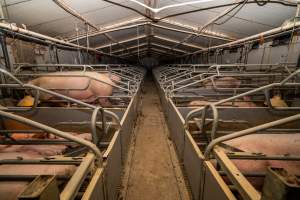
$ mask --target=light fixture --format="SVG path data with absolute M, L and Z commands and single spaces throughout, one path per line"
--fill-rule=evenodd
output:
M 182 3 L 175 4 L 169 5 L 159 8 L 153 8 L 143 3 L 138 1 L 139 0 L 128 0 L 130 1 L 140 5 L 148 9 L 154 13 L 158 13 L 166 9 L 177 7 L 179 7 L 189 5 L 195 4 L 209 2 L 214 1 L 216 0 L 198 0 Z

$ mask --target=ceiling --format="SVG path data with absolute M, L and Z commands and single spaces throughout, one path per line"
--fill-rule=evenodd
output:
M 8 22 L 15 23 L 19 25 L 23 24 L 30 30 L 84 45 L 112 54 L 131 59 L 136 59 L 139 57 L 156 57 L 160 59 L 171 58 L 175 56 L 179 56 L 212 46 L 229 42 L 278 27 L 287 19 L 295 16 L 297 7 L 284 5 L 277 3 L 268 3 L 263 6 L 259 6 L 252 0 L 248 0 L 243 6 L 244 0 L 212 0 L 205 2 L 168 8 L 156 13 L 149 11 L 142 6 L 130 0 L 13 0 L 1 0 L 2 8 Z M 190 2 L 193 0 L 139 0 L 139 2 L 149 5 L 154 8 L 159 8 L 176 4 Z M 201 27 L 205 25 L 211 20 L 225 11 L 233 7 L 233 5 L 209 9 L 204 9 L 214 6 L 228 4 L 235 2 L 242 2 L 233 11 L 216 21 L 217 24 L 210 25 L 201 30 Z M 80 19 L 69 13 L 57 4 L 57 1 L 61 2 L 70 9 L 81 17 Z M 289 5 L 293 5 L 293 1 L 271 1 L 274 2 L 284 2 Z M 83 20 L 96 27 L 86 25 Z M 184 12 L 190 12 L 185 14 L 177 15 Z M 203 9 L 196 12 L 191 12 L 199 9 Z

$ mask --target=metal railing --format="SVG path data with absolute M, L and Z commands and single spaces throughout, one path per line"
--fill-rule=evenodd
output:
M 25 84 L 22 82 L 9 72 L 3 69 L 0 69 L 0 73 L 4 74 L 16 82 L 16 84 L 0 84 L 1 87 L 13 88 L 32 89 L 34 90 L 36 94 L 34 98 L 34 105 L 30 108 L 17 108 L 19 107 L 13 108 L 4 108 L 4 110 L 12 112 L 25 111 L 33 111 L 37 108 L 39 96 L 40 92 L 43 92 L 65 100 L 69 102 L 74 103 L 83 107 L 92 109 L 94 112 L 93 116 L 94 115 L 98 116 L 99 114 L 99 109 L 101 112 L 101 117 L 103 124 L 105 128 L 107 123 L 106 119 L 107 120 L 105 116 L 111 117 L 117 124 L 119 130 L 121 126 L 119 117 L 114 113 L 110 111 L 106 110 L 102 107 L 89 104 L 73 98 L 60 94 L 56 92 L 33 85 L 29 84 Z M 98 138 L 98 137 L 95 131 L 96 129 L 97 124 L 95 123 L 95 119 L 94 117 L 91 123 L 91 126 L 93 126 L 92 130 L 93 138 Z M 99 141 L 95 140 L 94 142 L 96 143 Z
M 286 86 L 299 87 L 300 83 L 289 83 L 289 82 L 293 77 L 298 76 L 299 73 L 300 75 L 300 70 L 297 70 L 291 74 L 282 81 L 279 83 L 274 83 L 264 86 L 239 94 L 238 95 L 227 98 L 214 103 L 210 103 L 202 107 L 193 110 L 188 113 L 185 119 L 185 126 L 188 130 L 188 125 L 191 118 L 197 114 L 201 113 L 202 119 L 201 124 L 203 130 L 204 124 L 205 126 L 206 114 L 208 109 L 211 108 L 213 112 L 213 119 L 211 135 L 211 139 L 212 141 L 215 137 L 217 129 L 219 118 L 217 106 L 221 105 L 227 102 L 233 101 L 239 98 L 247 96 L 262 91 L 266 94 L 268 94 L 270 89 L 277 87 L 282 87 Z M 270 109 L 275 110 L 285 111 L 288 110 L 300 110 L 300 107 L 273 107 L 270 101 L 269 95 L 266 95 L 266 99 L 267 105 Z

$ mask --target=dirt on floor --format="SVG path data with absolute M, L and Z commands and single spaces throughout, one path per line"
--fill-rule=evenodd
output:
M 174 148 L 171 142 L 168 138 L 168 134 L 169 134 L 164 116 L 161 110 L 161 106 L 158 94 L 154 83 L 151 77 L 148 76 L 144 84 L 143 89 L 141 113 L 138 119 L 133 136 L 133 141 L 130 148 L 127 165 L 125 169 L 121 194 L 121 199 L 132 200 L 180 200 L 178 199 L 185 200 L 191 199 L 186 186 Z

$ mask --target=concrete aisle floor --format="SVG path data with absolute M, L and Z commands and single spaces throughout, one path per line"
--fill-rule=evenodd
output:
M 174 148 L 171 142 L 168 138 L 168 131 L 166 122 L 162 112 L 159 97 L 155 85 L 151 77 L 148 76 L 144 85 L 144 93 L 142 97 L 142 103 L 141 114 L 138 119 L 133 136 L 133 141 L 129 152 L 129 156 L 127 165 L 125 168 L 125 174 L 123 180 L 123 188 L 121 192 L 121 198 L 128 200 L 161 200 L 186 200 L 190 199 L 180 167 L 180 166 L 176 157 Z

